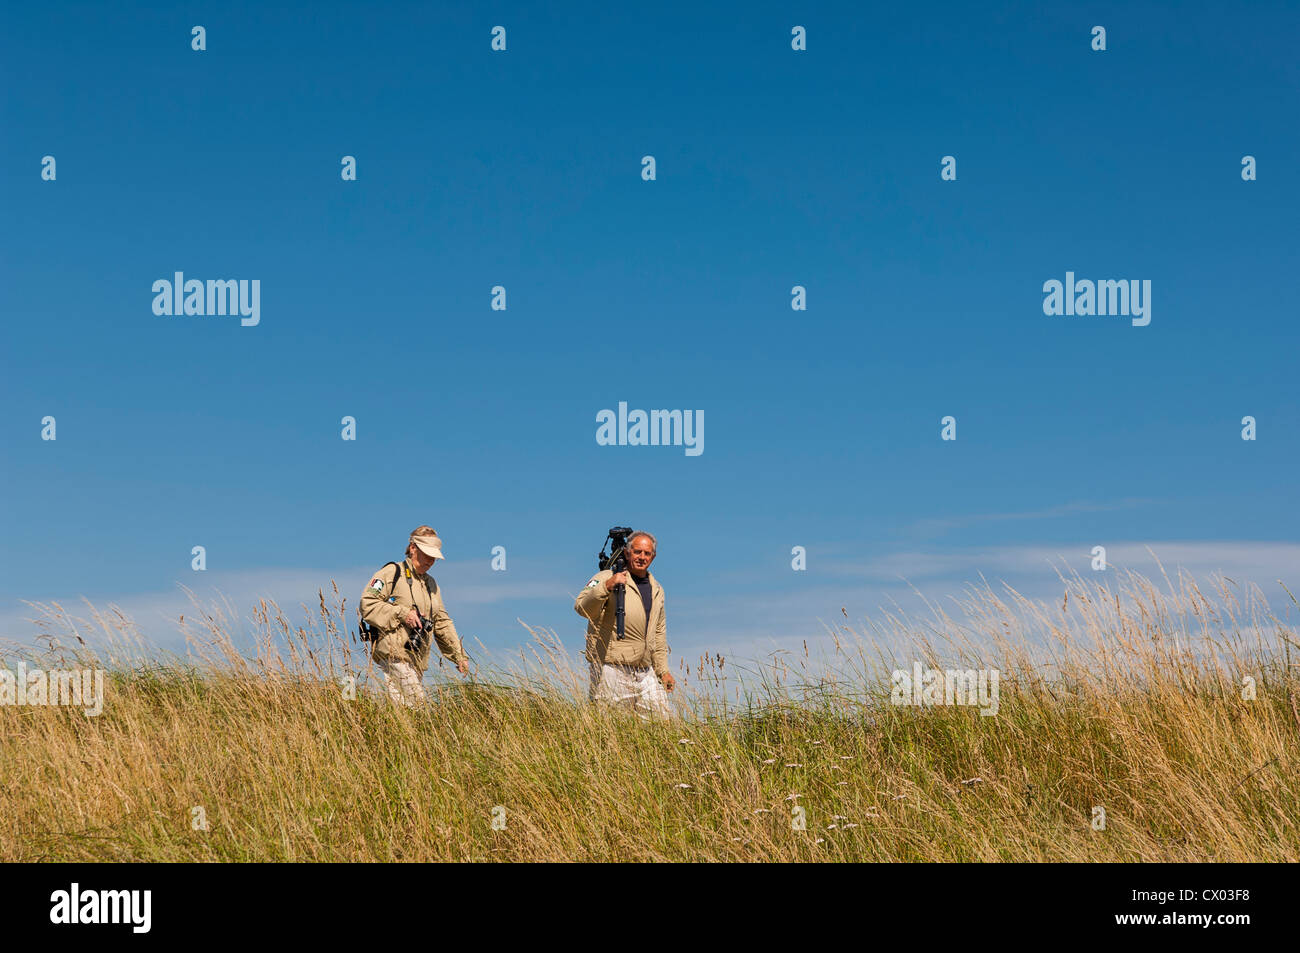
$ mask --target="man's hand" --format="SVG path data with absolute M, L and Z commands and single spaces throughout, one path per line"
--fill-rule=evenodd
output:
M 627 584 L 627 572 L 621 572 L 613 575 L 605 581 L 605 587 L 608 592 L 612 592 L 614 586 L 620 583 Z
M 407 614 L 404 619 L 404 622 L 407 627 L 413 630 L 417 630 L 419 627 L 419 617 L 417 612 L 413 607 Z
M 675 685 L 675 681 L 671 673 L 666 673 L 661 680 L 662 684 L 668 692 L 673 692 Z
M 462 659 L 457 664 L 457 668 L 460 674 L 464 675 L 468 674 L 468 660 Z

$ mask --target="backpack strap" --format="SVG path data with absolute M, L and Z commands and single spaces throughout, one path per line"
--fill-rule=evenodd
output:
M 394 561 L 390 561 L 384 565 L 381 569 L 386 569 L 388 565 L 394 565 L 397 570 L 395 574 L 392 591 L 390 593 L 391 598 L 395 593 L 396 587 L 398 580 L 402 578 L 402 565 Z
M 379 632 L 362 618 L 360 626 L 361 641 L 378 641 Z M 402 578 L 402 564 L 392 561 L 383 565 L 379 571 L 380 573 L 390 565 L 396 566 L 395 576 L 390 593 L 390 597 L 394 596 L 398 580 Z M 360 614 L 360 606 L 358 606 L 358 614 Z

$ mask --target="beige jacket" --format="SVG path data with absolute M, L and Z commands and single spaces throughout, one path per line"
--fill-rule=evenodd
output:
M 373 658 L 409 662 L 422 673 L 428 668 L 432 643 L 435 639 L 442 655 L 457 664 L 466 657 L 453 622 L 443 605 L 437 583 L 426 574 L 416 574 L 408 558 L 399 566 L 387 565 L 373 575 L 362 596 L 360 610 L 363 619 L 380 630 L 382 636 L 371 645 Z M 416 633 L 406 627 L 403 620 L 413 605 L 425 619 L 434 622 L 434 639 L 425 638 L 419 652 L 413 650 L 412 641 Z
M 630 574 L 624 597 L 625 613 L 625 638 L 618 641 L 614 632 L 616 611 L 614 594 L 606 589 L 605 583 L 614 573 L 604 569 L 593 577 L 575 600 L 575 611 L 588 620 L 585 658 L 592 662 L 637 666 L 651 666 L 660 679 L 669 674 L 664 591 L 653 575 L 648 573 L 652 591 L 651 612 L 647 620 L 640 593 Z

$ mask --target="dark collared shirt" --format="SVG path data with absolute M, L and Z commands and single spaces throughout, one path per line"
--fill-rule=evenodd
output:
M 634 574 L 629 572 L 637 587 L 640 593 L 644 608 L 646 618 L 649 619 L 651 610 L 652 598 L 652 588 L 648 574 L 638 577 Z

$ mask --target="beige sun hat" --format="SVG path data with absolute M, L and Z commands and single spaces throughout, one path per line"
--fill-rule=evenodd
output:
M 435 535 L 430 534 L 428 535 L 414 535 L 409 539 L 425 555 L 439 559 L 445 559 L 441 550 L 441 542 L 439 537 Z

